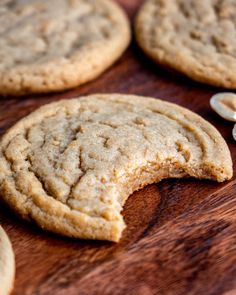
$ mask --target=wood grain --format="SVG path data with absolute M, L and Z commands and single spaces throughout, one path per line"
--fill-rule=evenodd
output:
M 127 294 L 131 295 L 144 294 L 183 295 L 181 294 L 231 295 L 236 294 L 236 183 L 235 178 L 231 181 L 221 184 L 206 181 L 186 180 L 167 180 L 139 191 L 129 198 L 124 210 L 125 219 L 128 226 L 120 243 L 116 244 L 106 242 L 84 241 L 64 238 L 44 232 L 34 226 L 21 221 L 2 203 L 0 211 L 0 222 L 8 233 L 12 241 L 16 256 L 17 272 L 15 287 L 13 295 L 44 295 L 49 294 L 60 295 Z M 0 130 L 1 134 L 16 121 L 41 105 L 56 100 L 99 92 L 108 93 L 117 92 L 152 96 L 180 104 L 198 113 L 215 125 L 220 131 L 228 143 L 235 160 L 236 148 L 231 135 L 232 123 L 225 121 L 212 112 L 209 106 L 209 99 L 211 95 L 222 90 L 196 83 L 157 67 L 144 56 L 133 40 L 129 49 L 119 61 L 96 81 L 65 93 L 41 96 L 30 96 L 22 98 L 0 98 Z M 132 20 L 142 0 L 119 0 Z

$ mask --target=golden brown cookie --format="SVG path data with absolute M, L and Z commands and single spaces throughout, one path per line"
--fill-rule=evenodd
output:
M 15 270 L 15 264 L 14 255 L 10 241 L 2 227 L 0 225 L 0 295 L 8 295 L 12 291 L 14 282 Z
M 139 44 L 144 51 L 155 61 L 160 64 L 174 69 L 182 73 L 195 80 L 206 83 L 227 88 L 236 88 L 236 20 L 235 16 L 236 12 L 236 6 L 235 1 L 227 0 L 206 0 L 202 1 L 190 0 L 147 0 L 144 4 L 139 13 L 136 22 L 136 36 Z
M 0 143 L 0 192 L 6 203 L 19 214 L 29 220 L 33 220 L 44 229 L 72 237 L 118 241 L 125 227 L 125 223 L 121 214 L 122 208 L 129 195 L 149 184 L 168 178 L 195 177 L 201 179 L 209 179 L 221 182 L 232 178 L 232 162 L 229 150 L 224 140 L 215 128 L 199 116 L 181 107 L 161 100 L 143 97 L 114 94 L 104 95 L 97 94 L 86 97 L 52 103 L 42 107 L 20 121 L 5 133 Z
M 115 62 L 121 55 L 128 45 L 130 40 L 130 31 L 127 18 L 119 6 L 111 0 L 52 0 L 48 1 L 30 0 L 3 0 L 0 5 L 0 94 L 7 95 L 20 95 L 30 93 L 36 93 L 60 91 L 74 87 L 91 80 L 95 78 Z

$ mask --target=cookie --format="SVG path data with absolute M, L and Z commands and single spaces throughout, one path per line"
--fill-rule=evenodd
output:
M 15 264 L 14 255 L 11 244 L 5 232 L 0 225 L 0 295 L 6 295 L 10 294 L 10 293 L 13 288 L 15 272 Z
M 0 5 L 0 95 L 21 95 L 31 93 L 39 93 L 60 91 L 75 87 L 97 77 L 116 61 L 121 55 L 128 45 L 130 40 L 130 30 L 127 18 L 119 6 L 111 0 L 52 0 L 48 1 L 14 0 L 4 0 Z
M 33 220 L 44 229 L 70 237 L 119 241 L 125 226 L 121 211 L 129 195 L 149 184 L 161 181 L 166 178 L 195 177 L 201 179 L 209 179 L 221 182 L 232 177 L 232 161 L 227 145 L 217 130 L 202 118 L 186 109 L 164 101 L 150 98 L 115 94 L 103 95 L 98 94 L 91 96 L 57 102 L 42 107 L 20 121 L 3 136 L 0 143 L 0 193 L 5 202 L 20 215 L 29 220 Z
M 236 36 L 236 8 L 235 1 L 226 0 L 222 1 L 208 0 L 203 1 L 187 0 L 147 0 L 144 4 L 139 13 L 136 20 L 136 36 L 139 44 L 149 57 L 161 65 L 176 70 L 197 81 L 217 86 L 228 88 L 236 88 L 236 39 L 232 36 Z

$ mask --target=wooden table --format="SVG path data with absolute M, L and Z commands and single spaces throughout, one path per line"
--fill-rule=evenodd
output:
M 15 250 L 17 270 L 14 295 L 78 295 L 122 294 L 135 295 L 151 294 L 176 295 L 190 294 L 203 295 L 232 295 L 236 293 L 236 185 L 235 178 L 231 181 L 221 184 L 208 181 L 186 180 L 167 180 L 155 185 L 149 186 L 130 197 L 123 212 L 128 226 L 120 243 L 116 244 L 107 242 L 74 240 L 61 237 L 45 232 L 16 218 L 8 208 L 1 204 L 0 221 L 11 238 Z M 234 159 L 236 155 L 236 146 L 231 135 L 233 124 L 218 117 L 209 107 L 209 100 L 212 94 L 222 90 L 196 83 L 159 68 L 147 59 L 133 42 L 128 51 L 115 65 L 97 80 L 79 88 L 65 93 L 43 96 L 31 96 L 23 98 L 0 98 L 0 129 L 1 133 L 18 120 L 39 106 L 55 100 L 99 92 L 109 93 L 116 92 L 153 96 L 180 104 L 198 113 L 215 125 L 225 138 L 231 150 Z M 142 0 L 120 0 L 132 20 Z

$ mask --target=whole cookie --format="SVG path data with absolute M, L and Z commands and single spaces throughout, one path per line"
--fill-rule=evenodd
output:
M 154 60 L 160 64 L 174 69 L 181 72 L 191 78 L 198 81 L 227 88 L 236 88 L 236 20 L 235 16 L 236 12 L 236 2 L 229 0 L 206 0 L 202 1 L 190 0 L 147 0 L 139 12 L 136 22 L 136 35 L 138 42 L 144 51 Z
M 232 162 L 229 150 L 224 140 L 215 128 L 199 116 L 186 109 L 170 103 L 155 99 L 143 97 L 114 94 L 104 95 L 97 94 L 92 96 L 52 103 L 42 107 L 20 121 L 5 134 L 0 143 L 0 193 L 2 197 L 15 211 L 26 219 L 33 220 L 44 229 L 72 237 L 118 241 L 125 226 L 121 212 L 123 206 L 129 195 L 149 184 L 168 178 L 196 177 L 202 179 L 211 179 L 220 182 L 232 178 Z
M 3 0 L 0 5 L 0 94 L 7 95 L 20 95 L 30 93 L 37 93 L 58 91 L 72 88 L 95 78 L 116 61 L 126 48 L 130 40 L 130 31 L 128 21 L 122 10 L 111 0 L 52 0 L 48 1 L 30 0 Z
M 11 244 L 5 232 L 0 225 L 0 295 L 6 295 L 10 294 L 10 293 L 13 288 L 15 272 L 15 263 L 14 256 Z

